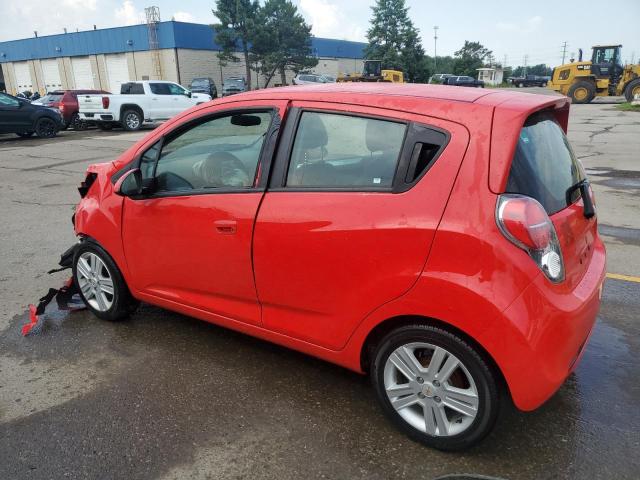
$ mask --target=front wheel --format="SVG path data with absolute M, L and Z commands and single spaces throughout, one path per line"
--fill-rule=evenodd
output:
M 425 325 L 412 325 L 395 329 L 381 341 L 375 352 L 371 373 L 371 379 L 378 399 L 385 413 L 396 426 L 410 437 L 428 446 L 445 451 L 455 451 L 468 448 L 483 439 L 493 428 L 499 408 L 499 398 L 497 381 L 489 366 L 475 348 L 458 336 L 442 329 Z
M 109 255 L 97 244 L 88 241 L 81 244 L 75 252 L 73 263 L 73 279 L 83 300 L 90 310 L 99 318 L 111 321 L 118 321 L 126 318 L 137 308 L 137 303 L 131 295 L 119 269 Z
M 35 128 L 35 132 L 38 137 L 43 138 L 51 138 L 55 137 L 58 131 L 58 125 L 53 119 L 46 117 L 41 117 L 36 123 Z

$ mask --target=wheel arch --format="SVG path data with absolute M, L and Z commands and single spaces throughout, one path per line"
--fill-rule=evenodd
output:
M 470 335 L 464 331 L 450 323 L 436 318 L 419 315 L 398 315 L 380 322 L 372 329 L 368 333 L 362 345 L 360 355 L 360 366 L 362 371 L 368 373 L 370 369 L 373 353 L 376 347 L 387 334 L 396 329 L 405 326 L 418 324 L 436 327 L 456 335 L 472 346 L 487 363 L 496 377 L 497 382 L 511 398 L 511 394 L 508 383 L 504 374 L 493 357 L 486 348 Z
M 143 122 L 144 120 L 144 113 L 143 108 L 136 104 L 127 104 L 129 103 L 121 105 L 119 119 L 122 120 L 122 116 L 125 111 L 129 110 L 133 110 L 139 112 L 142 117 Z

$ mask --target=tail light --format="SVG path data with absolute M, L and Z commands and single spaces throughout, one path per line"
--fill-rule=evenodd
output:
M 109 105 L 110 105 L 110 101 L 109 97 L 102 97 L 102 105 L 103 109 L 108 109 Z
M 496 222 L 503 235 L 512 243 L 526 252 L 538 266 L 548 279 L 556 283 L 564 281 L 564 267 L 561 249 L 554 226 L 541 204 L 531 197 L 512 194 L 499 195 L 496 210 Z

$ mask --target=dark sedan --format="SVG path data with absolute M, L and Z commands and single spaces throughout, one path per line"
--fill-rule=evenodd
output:
M 444 79 L 442 83 L 446 85 L 457 86 L 464 86 L 469 87 L 484 88 L 484 82 L 480 80 L 477 80 L 472 77 L 468 76 L 452 76 Z
M 4 93 L 0 93 L 0 133 L 15 133 L 21 137 L 30 137 L 35 133 L 38 137 L 45 138 L 54 138 L 63 125 L 63 120 L 61 114 L 56 110 L 44 106 L 31 104 L 28 100 L 20 99 Z

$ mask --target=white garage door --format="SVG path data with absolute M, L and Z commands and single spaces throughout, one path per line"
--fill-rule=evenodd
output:
M 48 59 L 46 60 L 42 60 L 41 63 L 43 74 L 44 79 L 45 89 L 48 92 L 60 89 L 62 88 L 60 73 L 57 59 Z
M 29 68 L 28 62 L 15 62 L 14 65 L 14 69 L 17 87 L 17 92 L 22 92 L 27 90 L 33 92 L 33 84 Z
M 129 75 L 126 54 L 114 54 L 106 56 L 106 67 L 110 91 L 115 94 L 119 94 L 121 85 L 129 81 Z
M 76 89 L 95 89 L 94 85 L 93 76 L 89 59 L 88 57 L 73 57 L 71 60 L 72 67 L 75 86 Z

